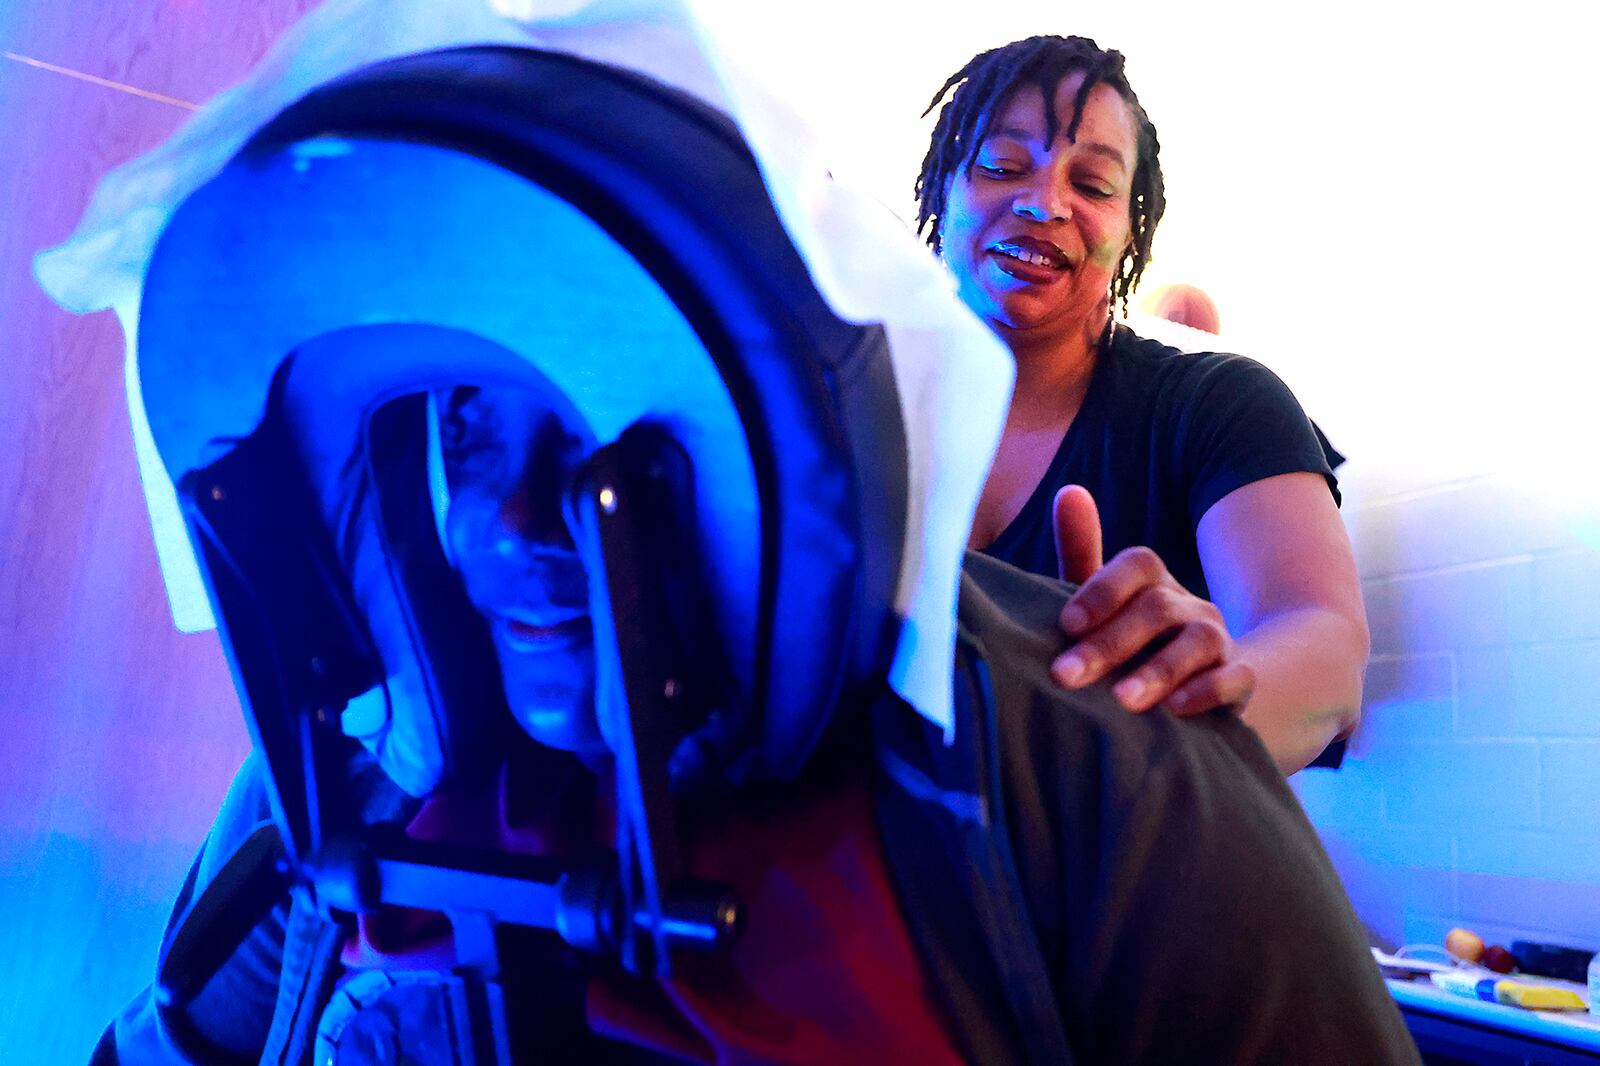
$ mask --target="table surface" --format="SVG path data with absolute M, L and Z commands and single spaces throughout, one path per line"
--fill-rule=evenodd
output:
M 1600 1017 L 1588 1013 L 1572 1012 L 1535 1011 L 1467 997 L 1444 991 L 1425 979 L 1410 981 L 1389 979 L 1385 982 L 1401 1008 L 1412 1008 L 1500 1030 L 1539 1038 L 1571 1047 L 1600 1051 Z

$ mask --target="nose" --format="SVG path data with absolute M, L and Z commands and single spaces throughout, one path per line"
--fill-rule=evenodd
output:
M 1071 220 L 1072 212 L 1070 200 L 1057 180 L 1042 180 L 1030 183 L 1019 191 L 1013 203 L 1013 212 L 1020 217 L 1040 222 L 1065 222 Z
M 446 521 L 446 534 L 451 562 L 458 566 L 469 564 L 476 569 L 510 563 L 522 554 L 527 541 L 528 509 L 525 495 L 515 493 L 502 499 L 499 495 L 462 490 L 453 495 Z
M 530 494 L 525 486 L 520 485 L 500 499 L 497 513 L 500 529 L 505 534 L 527 538 L 533 533 L 533 509 Z
M 574 546 L 562 511 L 560 494 L 556 486 L 545 484 L 532 485 L 524 482 L 500 500 L 496 514 L 498 531 L 507 544 L 519 542 L 524 546 L 569 549 Z
M 452 498 L 447 519 L 447 536 L 452 562 L 459 566 L 465 563 L 484 573 L 497 572 L 501 566 L 513 568 L 508 573 L 520 571 L 529 555 L 544 538 L 540 536 L 540 519 L 531 494 L 523 487 L 504 495 L 463 490 Z

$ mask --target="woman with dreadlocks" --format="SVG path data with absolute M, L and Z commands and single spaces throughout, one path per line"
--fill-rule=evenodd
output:
M 981 53 L 948 80 L 927 108 L 943 103 L 917 185 L 920 231 L 956 276 L 961 297 L 1011 349 L 1018 369 L 1013 402 L 973 529 L 972 546 L 1025 568 L 1083 582 L 1062 613 L 1061 627 L 1078 642 L 1052 665 L 1057 681 L 1070 687 L 1091 683 L 1126 663 L 1155 638 L 1167 639 L 1160 651 L 1118 683 L 1115 694 L 1133 712 L 1161 704 L 1181 715 L 1235 702 L 1286 773 L 1298 770 L 1356 723 L 1369 636 L 1350 548 L 1337 512 L 1337 486 L 1306 416 L 1284 384 L 1259 363 L 1233 355 L 1184 353 L 1138 336 L 1111 316 L 1139 283 L 1165 203 L 1157 133 L 1126 78 L 1123 56 L 1080 37 L 1040 36 Z

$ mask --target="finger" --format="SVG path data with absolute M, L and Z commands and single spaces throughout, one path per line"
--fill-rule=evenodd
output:
M 1254 691 L 1256 680 L 1253 668 L 1242 662 L 1234 661 L 1199 675 L 1183 685 L 1165 700 L 1166 706 L 1177 716 L 1191 716 L 1225 706 L 1240 706 L 1247 703 Z
M 1051 664 L 1056 681 L 1066 687 L 1078 687 L 1095 682 L 1142 652 L 1157 638 L 1171 635 L 1188 624 L 1200 624 L 1226 634 L 1220 615 L 1213 605 L 1175 586 L 1156 585 L 1143 588 L 1113 616 L 1081 637 Z
M 1128 710 L 1143 711 L 1166 699 L 1193 677 L 1223 664 L 1229 645 L 1229 638 L 1221 626 L 1197 621 L 1183 626 L 1176 635 L 1136 669 L 1113 685 L 1112 693 Z
M 1100 569 L 1103 563 L 1103 540 L 1097 505 L 1088 490 L 1078 485 L 1067 485 L 1056 493 L 1053 508 L 1055 543 L 1058 562 L 1058 574 L 1062 580 L 1081 585 Z
M 1165 584 L 1178 587 L 1157 555 L 1150 548 L 1134 547 L 1121 552 L 1085 581 L 1069 599 L 1061 612 L 1060 627 L 1070 636 L 1081 636 L 1118 614 L 1136 596 L 1147 589 Z

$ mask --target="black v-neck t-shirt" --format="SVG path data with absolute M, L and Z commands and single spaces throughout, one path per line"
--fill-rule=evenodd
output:
M 1099 506 L 1106 560 L 1125 548 L 1142 544 L 1156 551 L 1176 579 L 1196 595 L 1210 598 L 1197 551 L 1196 530 L 1200 519 L 1213 504 L 1236 489 L 1265 478 L 1295 471 L 1322 474 L 1338 503 L 1338 485 L 1312 424 L 1287 386 L 1265 366 L 1243 356 L 1214 353 L 1185 353 L 1117 326 L 1097 362 L 1085 399 L 1044 477 L 1019 514 L 984 552 L 1026 570 L 1054 577 L 1058 569 L 1051 512 L 1054 494 L 1067 483 L 1087 487 Z

